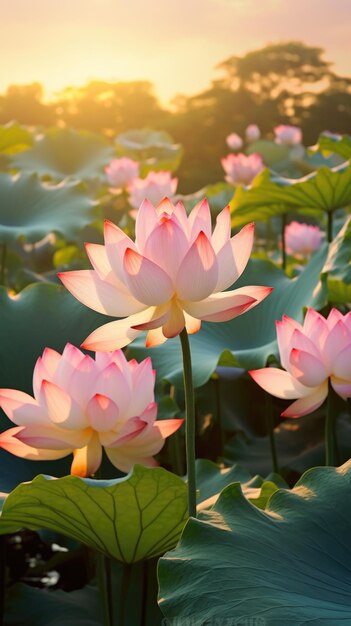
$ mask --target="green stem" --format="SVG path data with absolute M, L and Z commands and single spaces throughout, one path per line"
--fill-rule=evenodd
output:
M 327 239 L 328 243 L 331 243 L 333 239 L 333 213 L 332 211 L 328 211 L 327 214 Z
M 279 469 L 275 438 L 274 430 L 273 407 L 272 398 L 269 393 L 265 393 L 265 417 L 266 427 L 269 435 L 272 463 L 272 468 L 274 473 L 279 473 Z
M 326 466 L 335 466 L 336 437 L 336 431 L 335 424 L 336 420 L 335 409 L 335 393 L 329 380 L 329 386 L 327 404 L 325 426 L 325 462 Z
M 286 268 L 286 245 L 285 234 L 285 230 L 287 223 L 287 216 L 285 213 L 282 215 L 281 234 L 282 254 L 282 269 L 285 270 Z
M 7 250 L 7 246 L 6 244 L 2 244 L 1 248 L 1 252 L 0 273 L 0 285 L 5 285 L 5 276 L 6 264 Z
M 179 430 L 177 430 L 169 440 L 169 444 L 171 453 L 173 470 L 177 475 L 181 476 L 184 474 L 183 467 L 183 461 L 181 447 L 181 441 L 180 437 L 181 437 Z M 171 399 L 175 399 L 175 386 L 171 385 L 169 393 Z
M 111 562 L 109 558 L 103 554 L 97 552 L 97 572 L 100 595 L 103 617 L 103 626 L 113 626 L 113 618 L 112 595 L 112 585 L 111 566 Z
M 132 571 L 132 564 L 127 563 L 123 563 L 122 583 L 120 595 L 120 605 L 118 626 L 129 626 L 127 622 L 127 611 L 126 611 L 128 603 L 128 593 L 130 586 L 131 577 Z
M 182 348 L 183 362 L 183 374 L 185 397 L 185 412 L 186 416 L 185 431 L 187 472 L 188 482 L 188 511 L 190 516 L 196 517 L 196 485 L 195 462 L 195 407 L 194 392 L 192 376 L 191 356 L 188 335 L 185 327 L 180 334 L 180 339 Z

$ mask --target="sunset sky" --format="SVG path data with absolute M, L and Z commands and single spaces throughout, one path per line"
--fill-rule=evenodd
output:
M 214 66 L 228 57 L 262 47 L 267 43 L 291 40 L 301 40 L 308 44 L 326 48 L 326 58 L 335 63 L 335 69 L 340 74 L 351 75 L 351 45 L 350 40 L 351 0 L 176 0 L 7 0 L 0 0 L 1 22 L 0 55 L 1 60 L 0 93 L 10 84 L 22 84 L 38 81 L 43 84 L 48 97 L 67 85 L 81 86 L 89 79 L 97 78 L 112 81 L 146 79 L 154 83 L 156 93 L 164 103 L 179 93 L 194 94 L 204 89 L 219 75 Z

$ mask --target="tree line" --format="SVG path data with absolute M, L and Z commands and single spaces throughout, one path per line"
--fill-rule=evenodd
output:
M 276 125 L 284 123 L 302 127 L 305 146 L 314 143 L 323 130 L 339 133 L 351 133 L 351 78 L 337 75 L 329 62 L 324 59 L 324 49 L 293 41 L 284 43 L 272 44 L 241 56 L 233 56 L 223 61 L 218 67 L 222 75 L 204 91 L 194 96 L 178 96 L 173 100 L 171 110 L 163 108 L 154 94 L 152 82 L 146 81 L 120 82 L 91 81 L 82 87 L 68 87 L 58 94 L 54 100 L 45 103 L 43 88 L 39 83 L 24 85 L 11 85 L 0 97 L 0 123 L 4 124 L 12 120 L 31 126 L 48 127 L 53 126 L 68 127 L 101 133 L 112 139 L 120 133 L 135 128 L 149 128 L 168 131 L 184 148 L 184 157 L 178 172 L 181 192 L 186 193 L 223 178 L 220 159 L 228 150 L 224 139 L 231 132 L 242 134 L 249 123 L 257 124 L 264 135 L 269 136 Z

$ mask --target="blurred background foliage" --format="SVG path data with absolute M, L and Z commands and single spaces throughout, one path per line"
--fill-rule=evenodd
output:
M 219 159 L 228 151 L 224 138 L 232 131 L 242 135 L 247 125 L 253 122 L 259 126 L 263 135 L 269 138 L 274 126 L 284 123 L 301 127 L 305 145 L 314 144 L 322 131 L 328 130 L 334 133 L 351 133 L 351 78 L 337 75 L 324 57 L 324 49 L 300 42 L 293 41 L 271 45 L 244 55 L 229 57 L 218 66 L 223 76 L 211 84 L 207 90 L 194 96 L 177 96 L 172 102 L 169 109 L 165 109 L 154 95 L 152 83 L 146 81 L 118 82 L 92 81 L 81 87 L 68 87 L 56 95 L 55 100 L 45 101 L 43 87 L 38 83 L 11 86 L 0 97 L 0 125 L 15 120 L 20 124 L 45 128 L 50 127 L 68 128 L 102 134 L 109 140 L 132 129 L 150 128 L 168 132 L 176 143 L 183 145 L 184 155 L 177 173 L 180 181 L 179 192 L 185 194 L 222 179 L 223 174 Z

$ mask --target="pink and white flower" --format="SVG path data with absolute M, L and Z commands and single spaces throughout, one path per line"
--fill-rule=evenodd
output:
M 297 145 L 302 143 L 302 133 L 301 128 L 295 126 L 289 125 L 280 125 L 274 128 L 275 138 L 275 142 L 281 144 L 290 146 Z
M 290 418 L 303 416 L 312 412 L 321 406 L 328 394 L 328 380 L 336 392 L 343 399 L 351 398 L 351 312 L 343 316 L 335 307 L 331 311 L 326 319 L 314 310 L 309 308 L 302 325 L 285 315 L 282 320 L 276 322 L 278 344 L 280 355 L 281 365 L 286 371 L 276 368 L 265 368 L 249 372 L 253 379 L 267 392 L 279 398 L 290 399 L 297 399 L 281 415 Z
M 122 157 L 117 159 L 112 160 L 109 165 L 104 169 L 109 183 L 113 188 L 120 189 L 126 188 L 133 180 L 139 176 L 139 170 L 140 168 L 139 163 L 126 157 Z
M 166 197 L 172 198 L 176 193 L 178 182 L 178 178 L 172 178 L 171 173 L 167 171 L 161 171 L 159 172 L 149 172 L 147 176 L 143 179 L 139 178 L 133 180 L 129 186 L 128 190 L 129 194 L 129 202 L 134 209 L 138 209 L 145 198 L 152 204 L 156 206 L 158 204 Z
M 60 273 L 59 277 L 70 292 L 84 304 L 99 312 L 124 319 L 110 322 L 94 331 L 82 345 L 89 350 L 113 350 L 127 345 L 143 331 L 148 330 L 147 346 L 156 345 L 178 335 L 185 327 L 190 334 L 200 330 L 202 320 L 213 322 L 228 321 L 256 305 L 270 293 L 270 287 L 253 286 L 245 287 L 232 291 L 224 291 L 236 281 L 244 270 L 249 259 L 253 243 L 253 224 L 246 226 L 236 235 L 231 238 L 231 218 L 228 206 L 217 217 L 216 225 L 212 233 L 210 208 L 206 199 L 197 204 L 188 217 L 182 203 L 173 204 L 166 198 L 156 208 L 145 199 L 138 212 L 136 222 L 136 241 L 131 240 L 120 228 L 108 221 L 105 222 L 104 233 L 105 245 L 87 244 L 87 252 L 94 269 Z
M 298 257 L 305 257 L 310 255 L 315 251 L 320 248 L 321 244 L 322 244 L 323 234 L 319 227 L 295 221 L 293 221 L 285 227 L 285 238 L 286 250 L 288 254 Z
M 251 124 L 249 125 L 248 125 L 245 131 L 246 140 L 250 143 L 254 142 L 259 140 L 261 136 L 261 132 L 259 128 L 256 124 Z
M 254 153 L 248 156 L 242 153 L 236 155 L 230 154 L 221 160 L 221 164 L 226 173 L 225 180 L 234 185 L 242 184 L 243 185 L 249 185 L 253 180 L 264 168 L 263 161 L 261 155 Z
M 226 142 L 229 148 L 232 150 L 236 151 L 241 149 L 243 145 L 243 141 L 240 136 L 236 133 L 230 133 L 226 138 Z
M 97 353 L 95 360 L 72 345 L 67 343 L 62 355 L 47 347 L 36 363 L 33 375 L 34 398 L 26 393 L 12 389 L 0 389 L 0 406 L 16 426 L 0 434 L 0 447 L 17 456 L 33 460 L 50 460 L 62 458 L 73 453 L 71 473 L 80 476 L 87 476 L 95 473 L 101 464 L 103 447 L 112 464 L 123 472 L 128 472 L 136 462 L 149 466 L 158 465 L 153 457 L 163 447 L 165 439 L 180 427 L 183 420 L 176 419 L 156 421 L 157 407 L 154 397 L 154 374 L 150 358 L 138 363 L 134 360 L 127 362 L 122 351 L 107 353 Z

